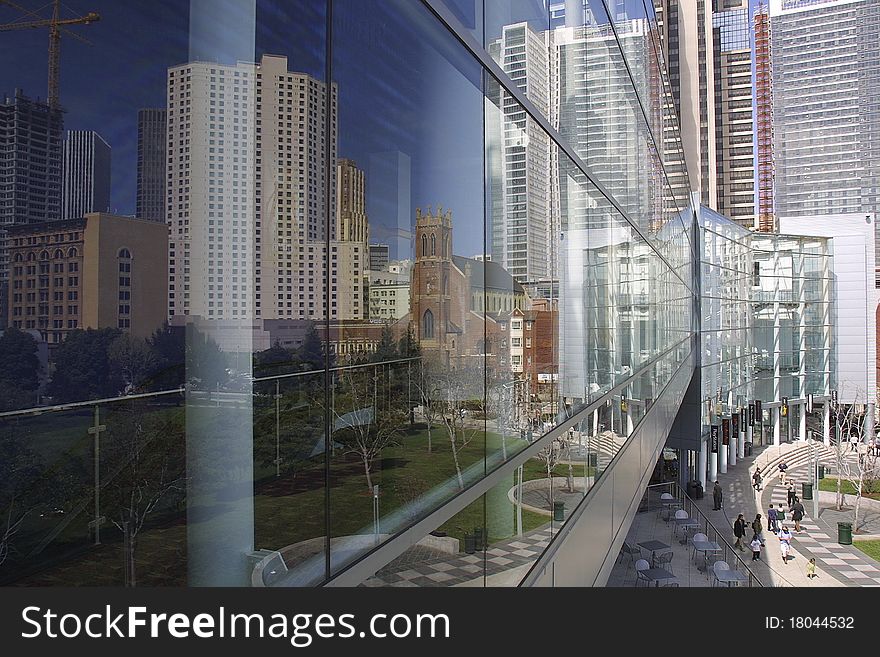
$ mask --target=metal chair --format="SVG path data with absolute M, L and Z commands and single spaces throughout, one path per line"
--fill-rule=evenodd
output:
M 671 564 L 674 554 L 671 550 L 666 552 L 662 553 L 655 558 L 655 567 L 660 567 L 664 568 L 670 572 L 674 575 L 675 574 Z
M 674 519 L 685 519 L 689 517 L 687 512 L 682 509 L 678 509 L 674 515 Z M 675 533 L 677 536 L 678 526 L 677 524 L 674 528 Z M 685 537 L 686 535 L 686 529 L 685 531 Z
M 713 572 L 715 576 L 713 580 L 712 584 L 713 588 L 719 580 L 718 575 L 720 571 L 730 570 L 730 568 L 726 561 L 716 561 L 713 565 Z
M 667 492 L 661 494 L 659 499 L 658 518 L 662 518 L 668 522 L 670 514 L 670 506 L 665 503 L 671 502 L 675 499 L 673 495 Z
M 637 574 L 635 584 L 636 588 L 639 586 L 639 582 L 645 582 L 647 587 L 650 585 L 650 580 L 644 575 L 643 571 L 647 570 L 651 567 L 648 561 L 644 559 L 640 559 L 635 562 L 635 567 Z
M 704 533 L 695 533 L 692 538 L 692 542 L 703 540 L 701 541 L 708 541 L 708 536 Z M 694 547 L 692 555 L 693 558 L 696 559 L 696 547 Z
M 631 565 L 635 562 L 636 556 L 641 557 L 641 549 L 637 546 L 631 545 L 627 542 L 623 542 L 618 559 L 619 562 L 625 555 L 630 555 L 630 561 Z

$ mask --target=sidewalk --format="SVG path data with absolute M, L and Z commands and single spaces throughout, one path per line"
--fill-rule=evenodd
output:
M 750 533 L 750 525 L 757 513 L 761 513 L 764 527 L 765 544 L 759 561 L 752 562 L 749 547 L 743 553 L 743 558 L 756 575 L 766 587 L 778 587 L 857 586 L 839 575 L 830 573 L 819 561 L 818 555 L 804 553 L 801 548 L 803 533 L 792 542 L 791 558 L 787 564 L 783 564 L 778 540 L 767 527 L 766 514 L 773 492 L 778 488 L 784 502 L 786 488 L 780 486 L 774 472 L 764 472 L 763 464 L 780 454 L 789 454 L 805 447 L 801 444 L 793 443 L 780 446 L 764 446 L 755 448 L 752 456 L 737 460 L 736 466 L 729 466 L 726 474 L 719 473 L 718 480 L 724 492 L 722 510 L 718 511 L 713 510 L 712 488 L 715 482 L 708 482 L 704 498 L 695 502 L 717 529 L 728 536 L 731 544 L 735 541 L 732 528 L 738 514 L 743 513 Z M 764 487 L 761 494 L 754 490 L 751 477 L 756 459 L 761 463 L 764 474 Z M 817 573 L 819 577 L 811 580 L 806 577 L 806 564 L 811 556 L 817 556 Z M 788 473 L 797 476 L 791 468 Z M 766 505 L 763 498 L 766 494 Z M 747 539 L 752 538 L 749 532 Z

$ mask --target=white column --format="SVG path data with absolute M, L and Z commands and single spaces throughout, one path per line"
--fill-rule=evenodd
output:
M 807 414 L 806 409 L 806 401 L 799 407 L 800 417 L 800 426 L 799 430 L 800 434 L 800 439 L 805 441 L 807 437 L 806 430 L 806 418 Z
M 771 408 L 771 412 L 773 431 L 773 445 L 779 445 L 781 442 L 781 419 L 780 408 Z
M 754 433 L 753 426 L 747 426 L 747 430 L 745 434 L 744 433 L 744 438 L 740 446 L 739 457 L 744 459 L 745 455 L 745 443 L 747 442 L 752 443 L 754 448 L 753 439 L 753 435 Z
M 830 400 L 826 400 L 823 404 L 823 442 L 826 446 L 830 446 L 830 407 L 831 403 Z
M 698 457 L 697 474 L 697 478 L 700 482 L 704 490 L 707 490 L 707 465 L 708 445 L 708 441 L 702 441 Z
M 717 458 L 718 468 L 718 472 L 725 475 L 727 472 L 728 458 L 729 446 L 723 444 L 723 435 L 719 441 L 719 443 Z M 712 482 L 714 482 L 715 478 L 712 478 Z
M 740 446 L 744 441 L 742 432 L 738 431 L 736 436 L 732 436 L 729 448 L 730 448 L 728 460 L 730 466 L 735 466 L 737 461 L 737 457 L 740 450 Z

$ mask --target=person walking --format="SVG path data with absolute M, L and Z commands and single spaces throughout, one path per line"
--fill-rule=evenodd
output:
M 795 482 L 789 482 L 787 489 L 787 504 L 790 511 L 792 506 L 792 505 L 796 496 L 796 492 L 793 483 Z
M 784 523 L 778 535 L 783 563 L 786 564 L 789 558 L 791 546 L 790 544 L 792 537 L 792 535 Z
M 784 460 L 778 464 L 778 468 L 780 475 L 780 480 L 783 485 L 786 483 L 786 472 L 788 468 L 787 464 Z
M 713 499 L 714 505 L 713 510 L 721 510 L 722 508 L 723 491 L 720 485 L 719 481 L 716 480 L 714 484 L 713 493 Z
M 800 523 L 805 514 L 805 508 L 796 495 L 794 498 L 794 502 L 791 508 L 792 516 L 794 522 L 795 530 L 798 534 L 801 530 Z
M 769 529 L 776 535 L 778 531 L 778 524 L 777 526 L 778 519 L 777 510 L 772 503 L 769 506 L 767 518 L 768 518 Z
M 759 539 L 762 546 L 764 545 L 765 541 L 763 533 L 763 526 L 761 518 L 762 518 L 761 514 L 757 514 L 755 519 L 752 523 L 752 528 L 754 533 Z
M 756 491 L 760 492 L 762 484 L 762 477 L 760 469 L 758 467 L 753 475 L 753 486 Z
M 809 579 L 817 578 L 818 576 L 816 573 L 816 562 L 815 558 L 811 558 L 807 565 L 807 572 L 806 574 Z
M 746 534 L 746 523 L 744 519 L 744 514 L 740 513 L 737 518 L 733 526 L 734 535 L 736 536 L 736 541 L 734 547 L 742 551 L 745 551 L 743 540 Z
M 754 535 L 750 543 L 750 546 L 752 550 L 752 561 L 760 560 L 760 555 L 762 544 L 758 536 Z

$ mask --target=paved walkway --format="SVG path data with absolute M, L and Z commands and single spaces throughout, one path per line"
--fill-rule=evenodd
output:
M 810 453 L 807 443 L 797 441 L 791 444 L 757 447 L 751 457 L 737 460 L 737 466 L 729 466 L 726 474 L 719 474 L 718 479 L 724 491 L 722 511 L 714 511 L 710 484 L 704 498 L 696 502 L 720 532 L 727 526 L 732 540 L 732 526 L 738 513 L 743 513 L 749 523 L 761 512 L 765 536 L 765 547 L 762 551 L 761 564 L 748 563 L 766 586 L 796 586 L 800 587 L 833 586 L 880 586 L 880 564 L 852 546 L 838 545 L 836 535 L 836 518 L 832 529 L 822 516 L 828 513 L 828 521 L 837 512 L 832 509 L 820 509 L 820 520 L 812 518 L 812 501 L 805 502 L 806 516 L 801 523 L 802 532 L 798 534 L 793 531 L 793 524 L 788 513 L 786 521 L 793 534 L 791 557 L 788 563 L 783 563 L 778 540 L 767 528 L 766 513 L 771 501 L 777 508 L 781 502 L 787 512 L 786 489 L 779 481 L 775 461 L 782 454 L 790 464 Z M 790 466 L 787 479 L 796 481 L 798 490 L 801 482 L 809 480 L 809 462 Z M 755 491 L 751 479 L 756 463 L 760 463 L 764 479 L 764 485 L 761 492 Z M 810 558 L 816 558 L 818 578 L 813 579 L 806 578 L 806 565 Z M 833 465 L 827 457 L 819 460 L 827 465 Z M 867 528 L 872 533 L 880 533 L 879 528 Z M 764 468 L 769 461 L 771 468 Z

